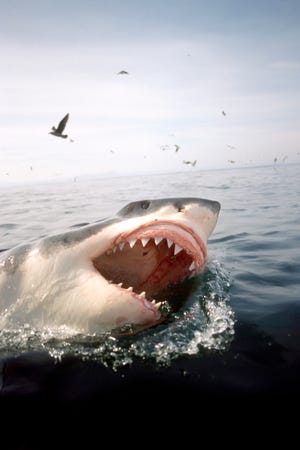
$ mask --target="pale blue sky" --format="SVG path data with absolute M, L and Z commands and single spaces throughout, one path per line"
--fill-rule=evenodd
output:
M 72 176 L 84 174 L 127 173 L 189 170 L 273 163 L 275 157 L 280 164 L 285 156 L 286 162 L 300 162 L 300 2 L 296 0 L 210 0 L 95 1 L 71 0 L 11 0 L 1 3 L 0 28 L 0 180 L 4 181 Z M 74 141 L 57 138 L 47 133 L 68 111 L 71 117 L 65 130 Z M 198 161 L 195 167 L 183 164 L 183 160 Z M 127 70 L 130 75 L 116 75 L 121 70 Z M 176 154 L 175 144 L 180 147 Z

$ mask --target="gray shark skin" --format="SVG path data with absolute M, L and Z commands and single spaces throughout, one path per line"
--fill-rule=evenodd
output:
M 160 303 L 154 300 L 157 294 L 169 285 L 179 282 L 200 272 L 203 267 L 207 254 L 206 243 L 216 225 L 221 205 L 217 201 L 195 198 L 167 198 L 161 199 L 136 201 L 128 204 L 113 217 L 60 234 L 44 238 L 29 245 L 22 245 L 0 254 L 0 328 L 26 324 L 37 328 L 67 326 L 81 333 L 100 333 L 109 331 L 131 324 L 148 327 L 161 322 Z

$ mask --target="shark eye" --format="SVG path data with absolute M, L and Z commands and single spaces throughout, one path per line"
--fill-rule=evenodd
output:
M 150 205 L 150 201 L 146 200 L 144 201 L 142 201 L 141 204 L 141 208 L 144 209 L 148 209 Z

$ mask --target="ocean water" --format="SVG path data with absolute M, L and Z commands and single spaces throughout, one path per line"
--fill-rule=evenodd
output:
M 108 178 L 92 177 L 23 185 L 3 185 L 0 189 L 0 250 L 53 234 L 112 215 L 129 202 L 149 198 L 176 197 L 199 197 L 220 201 L 221 210 L 216 228 L 208 242 L 208 257 L 205 272 L 175 288 L 174 296 L 184 300 L 164 323 L 133 336 L 108 336 L 104 339 L 96 336 L 75 336 L 67 330 L 33 330 L 27 327 L 0 331 L 0 350 L 2 377 L 0 382 L 2 398 L 27 398 L 45 396 L 66 402 L 75 400 L 89 402 L 112 389 L 125 390 L 132 393 L 141 383 L 156 390 L 180 389 L 210 395 L 295 395 L 299 393 L 300 355 L 300 164 L 208 171 L 192 170 L 176 173 Z

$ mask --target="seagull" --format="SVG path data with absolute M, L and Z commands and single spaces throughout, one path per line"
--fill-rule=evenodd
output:
M 67 135 L 62 134 L 65 128 L 67 122 L 69 118 L 69 112 L 59 123 L 58 127 L 56 129 L 53 125 L 52 129 L 53 130 L 48 133 L 51 134 L 55 136 L 63 138 L 67 138 L 69 136 Z
M 197 160 L 192 161 L 194 162 L 188 161 L 183 160 L 183 163 L 186 164 L 191 164 L 194 168 L 195 164 L 196 166 Z

